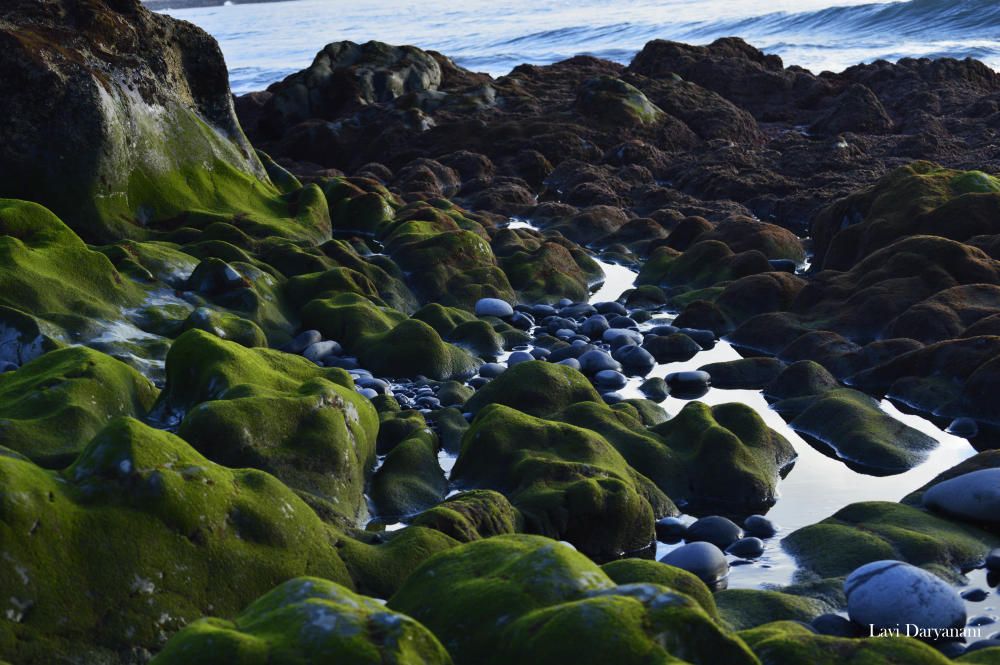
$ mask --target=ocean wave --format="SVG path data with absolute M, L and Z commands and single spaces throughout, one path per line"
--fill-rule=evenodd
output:
M 684 36 L 691 39 L 727 32 L 736 35 L 764 36 L 814 34 L 845 36 L 855 39 L 878 37 L 885 41 L 925 37 L 937 41 L 971 35 L 979 39 L 994 39 L 1000 36 L 1000 3 L 995 0 L 911 0 L 904 2 L 895 2 L 833 7 L 801 13 L 780 12 L 734 20 L 706 22 L 689 25 Z

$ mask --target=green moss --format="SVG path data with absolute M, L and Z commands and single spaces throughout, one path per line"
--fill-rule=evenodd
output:
M 303 358 L 265 349 L 247 349 L 198 331 L 191 331 L 178 338 L 167 357 L 167 385 L 155 414 L 163 420 L 183 416 L 178 433 L 209 459 L 228 466 L 257 468 L 274 474 L 290 486 L 329 504 L 332 510 L 351 523 L 365 515 L 364 482 L 375 458 L 375 439 L 379 421 L 372 405 L 352 388 L 350 378 L 341 370 L 323 369 Z
M 595 664 L 612 662 L 633 665 L 655 662 L 680 662 L 704 665 L 728 664 L 737 665 L 757 665 L 758 661 L 742 641 L 726 632 L 693 600 L 668 588 L 651 584 L 631 584 L 588 594 L 589 598 L 564 603 L 526 613 L 503 630 L 498 652 L 488 662 L 537 664 L 563 662 Z
M 373 476 L 369 492 L 376 512 L 381 518 L 398 519 L 413 515 L 436 504 L 444 498 L 448 490 L 448 482 L 438 462 L 437 455 L 438 446 L 437 437 L 429 430 L 423 429 L 415 432 L 397 445 L 387 454 L 382 465 Z
M 966 654 L 956 659 L 955 662 L 961 663 L 967 665 L 996 665 L 1000 664 L 1000 648 L 994 647 L 984 649 L 980 649 L 974 652 Z
M 361 295 L 350 293 L 345 293 L 336 296 L 312 300 L 301 311 L 303 327 L 320 331 L 324 338 L 337 340 L 351 352 L 362 338 L 368 335 L 386 332 L 405 319 L 405 315 L 391 308 L 379 304 Z
M 756 250 L 735 253 L 725 244 L 717 240 L 705 240 L 696 243 L 681 255 L 669 248 L 660 248 L 654 251 L 641 269 L 636 280 L 638 286 L 649 284 L 667 287 L 683 287 L 687 289 L 702 289 L 745 276 L 769 271 L 771 267 L 763 254 Z
M 795 531 L 782 541 L 783 547 L 795 557 L 800 566 L 822 577 L 834 577 L 848 574 L 861 565 L 883 559 L 902 560 L 918 566 L 937 564 L 956 570 L 976 567 L 991 549 L 1000 546 L 1000 538 L 977 528 L 952 522 L 910 506 L 887 502 L 863 502 L 849 505 L 821 522 Z
M 490 404 L 501 404 L 531 415 L 542 417 L 550 417 L 576 402 L 601 402 L 600 396 L 589 381 L 578 371 L 567 366 L 539 361 L 531 361 L 517 364 L 480 389 L 465 405 L 466 410 L 475 413 Z
M 461 542 L 469 542 L 498 535 L 512 534 L 517 532 L 521 520 L 520 515 L 503 494 L 489 490 L 472 490 L 454 495 L 443 502 L 415 517 L 409 524 L 416 526 L 422 526 L 438 530 Z
M 458 541 L 435 529 L 413 526 L 392 533 L 361 536 L 357 539 L 345 538 L 338 543 L 340 553 L 359 592 L 380 598 L 389 598 L 408 580 L 417 568 L 434 555 L 457 546 Z
M 908 637 L 892 637 L 873 639 L 840 638 L 818 635 L 799 623 L 787 621 L 780 621 L 737 633 L 764 663 L 776 665 L 797 665 L 804 663 L 819 665 L 945 665 L 951 661 L 930 646 Z
M 967 171 L 954 176 L 949 183 L 952 189 L 958 194 L 979 193 L 996 193 L 1000 192 L 1000 181 L 995 177 L 979 171 Z
M 627 558 L 607 563 L 602 566 L 602 570 L 618 585 L 641 583 L 655 584 L 682 593 L 696 601 L 707 615 L 718 621 L 720 617 L 713 594 L 701 579 L 689 572 L 654 560 Z
M 181 330 L 197 329 L 211 333 L 223 339 L 229 340 L 246 347 L 267 347 L 267 336 L 256 323 L 236 315 L 218 311 L 205 307 L 201 307 L 194 310 L 181 325 Z
M 364 366 L 380 376 L 399 377 L 412 377 L 420 375 L 437 380 L 471 376 L 480 363 L 462 349 L 447 343 L 428 325 L 415 319 L 407 319 L 386 332 L 367 335 L 357 349 L 357 355 Z
M 288 194 L 300 189 L 302 185 L 298 179 L 288 171 L 279 165 L 266 153 L 260 150 L 255 150 L 255 153 L 266 171 L 268 177 L 281 193 Z
M 879 474 L 903 472 L 924 461 L 929 451 L 938 446 L 936 440 L 886 414 L 875 399 L 855 390 L 844 388 L 826 392 L 812 399 L 788 400 L 776 404 L 774 408 L 790 419 L 790 426 L 849 464 Z
M 533 302 L 552 302 L 565 297 L 575 301 L 585 301 L 589 294 L 588 288 L 594 277 L 594 269 L 597 275 L 603 274 L 600 269 L 586 253 L 581 250 L 577 252 L 554 239 L 524 238 L 517 236 L 513 231 L 498 238 L 494 244 L 500 263 L 512 286 L 518 293 L 522 301 Z
M 124 279 L 105 256 L 87 248 L 77 235 L 49 211 L 37 204 L 0 198 L 0 304 L 77 332 L 93 329 L 94 320 L 119 318 L 123 307 L 137 304 L 142 296 L 138 286 Z
M 16 662 L 45 662 L 61 642 L 78 654 L 92 647 L 113 649 L 158 648 L 164 635 L 209 612 L 228 617 L 277 584 L 297 575 L 313 575 L 350 585 L 346 569 L 333 545 L 339 535 L 321 521 L 291 490 L 269 475 L 255 470 L 230 470 L 210 462 L 177 437 L 124 417 L 109 422 L 63 474 L 46 471 L 23 459 L 0 455 L 0 535 L 7 564 L 0 569 L 5 611 L 20 614 L 20 622 L 4 624 L 18 638 L 6 655 Z
M 433 556 L 409 576 L 399 590 L 389 601 L 388 607 L 413 617 L 429 628 L 441 641 L 458 664 L 489 663 L 502 638 L 500 627 L 533 610 L 581 598 L 588 591 L 611 588 L 614 584 L 595 564 L 570 546 L 537 536 L 505 535 L 472 542 Z
M 338 232 L 355 232 L 374 235 L 394 217 L 395 208 L 390 204 L 388 192 L 385 197 L 374 191 L 367 192 L 343 178 L 332 178 L 324 184 L 323 188 L 329 203 L 329 210 L 334 229 Z
M 584 82 L 577 93 L 576 106 L 582 113 L 595 116 L 602 121 L 616 125 L 627 124 L 654 124 L 664 117 L 664 112 L 649 100 L 642 91 L 620 79 L 609 76 L 600 76 Z
M 239 665 L 294 665 L 307 662 L 347 662 L 360 665 L 380 665 L 389 662 L 400 665 L 450 665 L 451 659 L 435 637 L 425 628 L 409 617 L 386 609 L 381 603 L 354 593 L 339 585 L 322 579 L 303 577 L 285 582 L 257 600 L 231 621 L 210 618 L 197 621 L 174 636 L 152 663 L 159 665 L 206 665 L 223 662 Z
M 735 630 L 744 630 L 770 622 L 787 620 L 808 623 L 821 614 L 834 609 L 815 599 L 774 591 L 754 589 L 728 589 L 715 594 L 715 600 L 725 622 Z
M 739 511 L 758 510 L 773 504 L 781 469 L 795 458 L 794 449 L 786 440 L 767 426 L 758 414 L 749 407 L 734 403 L 711 407 L 699 402 L 690 402 L 673 418 L 647 429 L 638 418 L 623 409 L 612 409 L 602 404 L 582 403 L 571 406 L 558 415 L 559 419 L 598 433 L 614 446 L 631 467 L 651 480 L 674 501 L 682 501 L 699 509 L 721 509 Z
M 593 558 L 607 560 L 645 547 L 653 541 L 653 517 L 675 512 L 676 508 L 648 479 L 636 472 L 608 442 L 594 432 L 562 423 L 543 420 L 494 403 L 480 411 L 464 438 L 461 452 L 452 472 L 451 480 L 460 486 L 493 489 L 505 493 L 525 517 L 525 530 L 568 541 Z
M 488 242 L 474 232 L 462 230 L 435 232 L 427 228 L 406 235 L 398 228 L 393 236 L 385 239 L 387 249 L 394 260 L 409 276 L 409 280 L 425 302 L 430 301 L 467 308 L 471 308 L 479 298 L 494 297 L 513 302 L 516 298 L 507 278 L 498 265 Z
M 476 320 L 460 324 L 451 331 L 445 338 L 456 346 L 464 349 L 477 356 L 485 358 L 494 358 L 503 353 L 505 342 L 504 338 L 500 336 L 486 320 Z
M 125 364 L 101 353 L 84 347 L 70 347 L 49 352 L 16 371 L 0 374 L 0 439 L 7 448 L 20 452 L 38 464 L 52 468 L 62 468 L 76 457 L 91 438 L 112 419 L 119 416 L 144 418 L 156 399 L 158 391 L 150 381 Z

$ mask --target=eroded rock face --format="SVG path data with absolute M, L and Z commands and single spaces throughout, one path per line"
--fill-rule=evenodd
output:
M 7 4 L 0 22 L 0 46 L 5 54 L 0 69 L 0 94 L 5 99 L 7 120 L 0 131 L 1 195 L 41 202 L 62 217 L 87 240 L 105 242 L 125 236 L 141 235 L 143 230 L 188 208 L 203 207 L 209 201 L 238 208 L 241 183 L 260 190 L 261 195 L 272 193 L 263 169 L 243 134 L 233 110 L 224 60 L 214 39 L 191 24 L 149 12 L 136 0 L 73 2 L 66 0 L 17 0 Z

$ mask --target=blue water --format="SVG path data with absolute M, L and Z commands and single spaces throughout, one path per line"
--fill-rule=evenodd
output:
M 373 2 L 334 0 L 295 0 L 288 2 L 249 4 L 166 11 L 203 27 L 219 40 L 231 69 L 232 87 L 238 93 L 262 88 L 308 65 L 317 51 L 328 42 L 345 39 L 360 41 L 375 39 L 396 44 L 408 43 L 444 53 L 466 68 L 501 76 L 520 63 L 545 64 L 583 53 L 627 63 L 649 39 L 660 38 L 705 44 L 719 37 L 735 35 L 785 59 L 786 64 L 797 64 L 815 71 L 839 71 L 851 65 L 881 58 L 893 60 L 908 56 L 975 57 L 1000 68 L 1000 3 L 996 0 L 918 0 L 877 2 L 850 0 L 618 0 L 613 5 L 607 0 L 509 0 L 503 3 L 490 0 L 423 0 L 380 0 Z

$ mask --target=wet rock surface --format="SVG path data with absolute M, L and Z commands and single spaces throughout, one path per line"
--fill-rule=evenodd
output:
M 865 641 L 863 626 L 905 621 L 941 628 L 992 626 L 987 603 L 997 582 L 997 372 L 1000 367 L 1000 184 L 994 143 L 1000 77 L 976 61 L 910 59 L 815 75 L 731 38 L 700 47 L 653 40 L 626 66 L 585 56 L 546 66 L 523 65 L 499 79 L 461 69 L 441 53 L 377 43 L 330 43 L 303 72 L 231 102 L 219 47 L 205 33 L 125 0 L 77 3 L 15 1 L 0 19 L 0 91 L 13 110 L 0 139 L 0 310 L 0 657 L 19 663 L 267 662 L 528 663 L 942 663 L 962 650 L 897 636 Z M 851 468 L 860 493 L 813 524 L 771 518 L 785 476 L 819 458 L 831 469 Z M 987 451 L 947 469 L 943 432 L 892 410 L 884 398 Z M 871 475 L 918 480 L 888 500 L 868 501 Z M 804 502 L 833 489 L 820 483 L 792 495 Z

